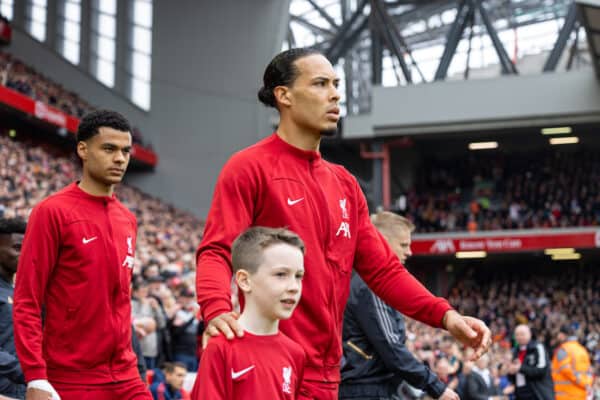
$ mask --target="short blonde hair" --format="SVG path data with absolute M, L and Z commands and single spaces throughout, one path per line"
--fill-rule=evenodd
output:
M 410 233 L 414 231 L 415 225 L 408 219 L 400 215 L 387 211 L 381 211 L 371 215 L 371 220 L 374 226 L 388 239 L 396 236 L 402 232 L 406 231 Z
M 262 262 L 264 250 L 273 245 L 281 243 L 287 244 L 297 248 L 304 254 L 305 250 L 305 245 L 299 236 L 295 233 L 284 228 L 272 228 L 257 226 L 248 229 L 238 236 L 232 245 L 232 263 L 234 272 L 243 269 L 247 270 L 251 274 L 255 273 Z

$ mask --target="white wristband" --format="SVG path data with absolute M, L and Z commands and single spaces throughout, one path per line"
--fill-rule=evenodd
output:
M 60 397 L 56 391 L 52 386 L 47 380 L 37 379 L 39 380 L 33 380 L 29 382 L 28 381 L 27 388 L 32 388 L 48 392 L 52 394 L 52 400 L 61 400 Z

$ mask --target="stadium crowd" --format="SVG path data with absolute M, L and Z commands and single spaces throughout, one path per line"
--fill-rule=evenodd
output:
M 505 155 L 473 154 L 463 158 L 443 161 L 427 160 L 414 185 L 405 195 L 405 206 L 398 210 L 414 221 L 418 232 L 471 231 L 509 229 L 596 226 L 600 224 L 600 156 L 594 150 L 581 150 L 570 152 L 554 149 L 543 152 Z
M 9 53 L 0 51 L 0 84 L 25 95 L 33 99 L 54 107 L 74 117 L 80 118 L 87 113 L 94 110 L 96 108 L 76 94 L 42 74 Z M 134 127 L 132 133 L 132 137 L 134 142 L 145 146 L 151 148 L 151 145 L 145 143 L 140 130 Z
M 497 272 L 480 274 L 473 267 L 451 288 L 448 299 L 460 312 L 476 316 L 485 321 L 493 332 L 493 344 L 490 353 L 491 364 L 489 368 L 497 386 L 507 395 L 512 394 L 507 368 L 513 356 L 511 351 L 516 345 L 513 334 L 516 326 L 522 323 L 529 326 L 538 342 L 543 343 L 551 358 L 557 347 L 560 327 L 566 325 L 571 326 L 580 343 L 586 347 L 591 357 L 595 376 L 600 375 L 600 321 L 598 317 L 600 310 L 600 273 L 591 269 L 573 271 L 567 276 L 559 271 L 543 274 L 522 272 Z M 443 380 L 464 393 L 465 377 L 475 364 L 468 361 L 469 354 L 462 351 L 453 340 L 442 332 L 412 320 L 407 320 L 408 346 L 417 357 L 428 364 Z M 596 378 L 593 399 L 600 399 L 600 382 Z

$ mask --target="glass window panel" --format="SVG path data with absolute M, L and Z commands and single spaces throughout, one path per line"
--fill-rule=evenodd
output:
M 115 38 L 116 34 L 116 21 L 114 17 L 106 14 L 98 13 L 98 31 L 101 35 L 106 36 L 111 38 Z
M 99 36 L 98 39 L 97 55 L 103 59 L 114 63 L 115 59 L 115 50 L 116 48 L 114 40 L 101 36 Z
M 116 13 L 116 0 L 98 0 L 97 3 L 98 8 L 101 12 L 106 13 L 111 15 L 115 15 Z
M 31 13 L 31 19 L 38 22 L 45 24 L 46 20 L 46 8 L 44 7 L 36 6 L 32 6 Z
M 151 54 L 152 44 L 152 32 L 148 29 L 137 26 L 134 25 L 132 35 L 132 47 L 136 50 L 147 54 Z
M 44 8 L 46 8 L 47 4 L 47 1 L 45 0 L 32 0 L 31 3 L 31 4 L 40 6 Z
M 79 43 L 64 39 L 63 42 L 63 47 L 62 52 L 64 57 L 69 61 L 74 64 L 79 64 L 79 59 L 80 55 L 79 50 Z
M 35 21 L 30 21 L 30 32 L 33 37 L 40 41 L 45 41 L 46 36 L 46 32 L 45 25 L 46 24 Z
M 5 0 L 0 2 L 0 13 L 10 20 L 12 20 L 13 16 L 13 4 L 12 0 Z
M 68 40 L 79 42 L 80 38 L 80 25 L 77 23 L 65 20 L 64 23 L 64 34 L 65 38 L 70 39 Z
M 150 110 L 150 94 L 151 88 L 149 83 L 138 79 L 133 78 L 131 84 L 131 98 L 134 103 L 140 107 L 146 110 Z
M 132 56 L 132 72 L 135 77 L 141 79 L 145 81 L 150 81 L 151 77 L 151 58 L 148 56 L 141 53 L 134 52 Z
M 64 14 L 65 18 L 71 21 L 79 23 L 81 18 L 81 6 L 78 4 L 71 2 L 66 2 L 65 5 L 65 12 Z
M 152 14 L 153 10 L 152 7 L 152 3 L 147 1 L 136 0 L 134 3 L 133 18 L 134 23 L 141 26 L 149 28 L 152 27 Z
M 114 63 L 106 61 L 101 59 L 96 59 L 96 76 L 98 80 L 107 86 L 112 87 L 114 86 L 114 80 L 115 70 Z

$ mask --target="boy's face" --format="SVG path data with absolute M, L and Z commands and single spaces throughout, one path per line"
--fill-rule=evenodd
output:
M 167 383 L 172 386 L 176 390 L 180 390 L 182 387 L 187 373 L 187 369 L 176 366 L 171 374 L 168 372 L 165 374 Z
M 300 249 L 284 243 L 279 243 L 268 247 L 263 252 L 263 261 L 255 273 L 249 275 L 246 290 L 242 287 L 247 303 L 253 302 L 257 311 L 270 320 L 290 318 L 301 297 L 302 281 L 304 274 L 303 255 Z

